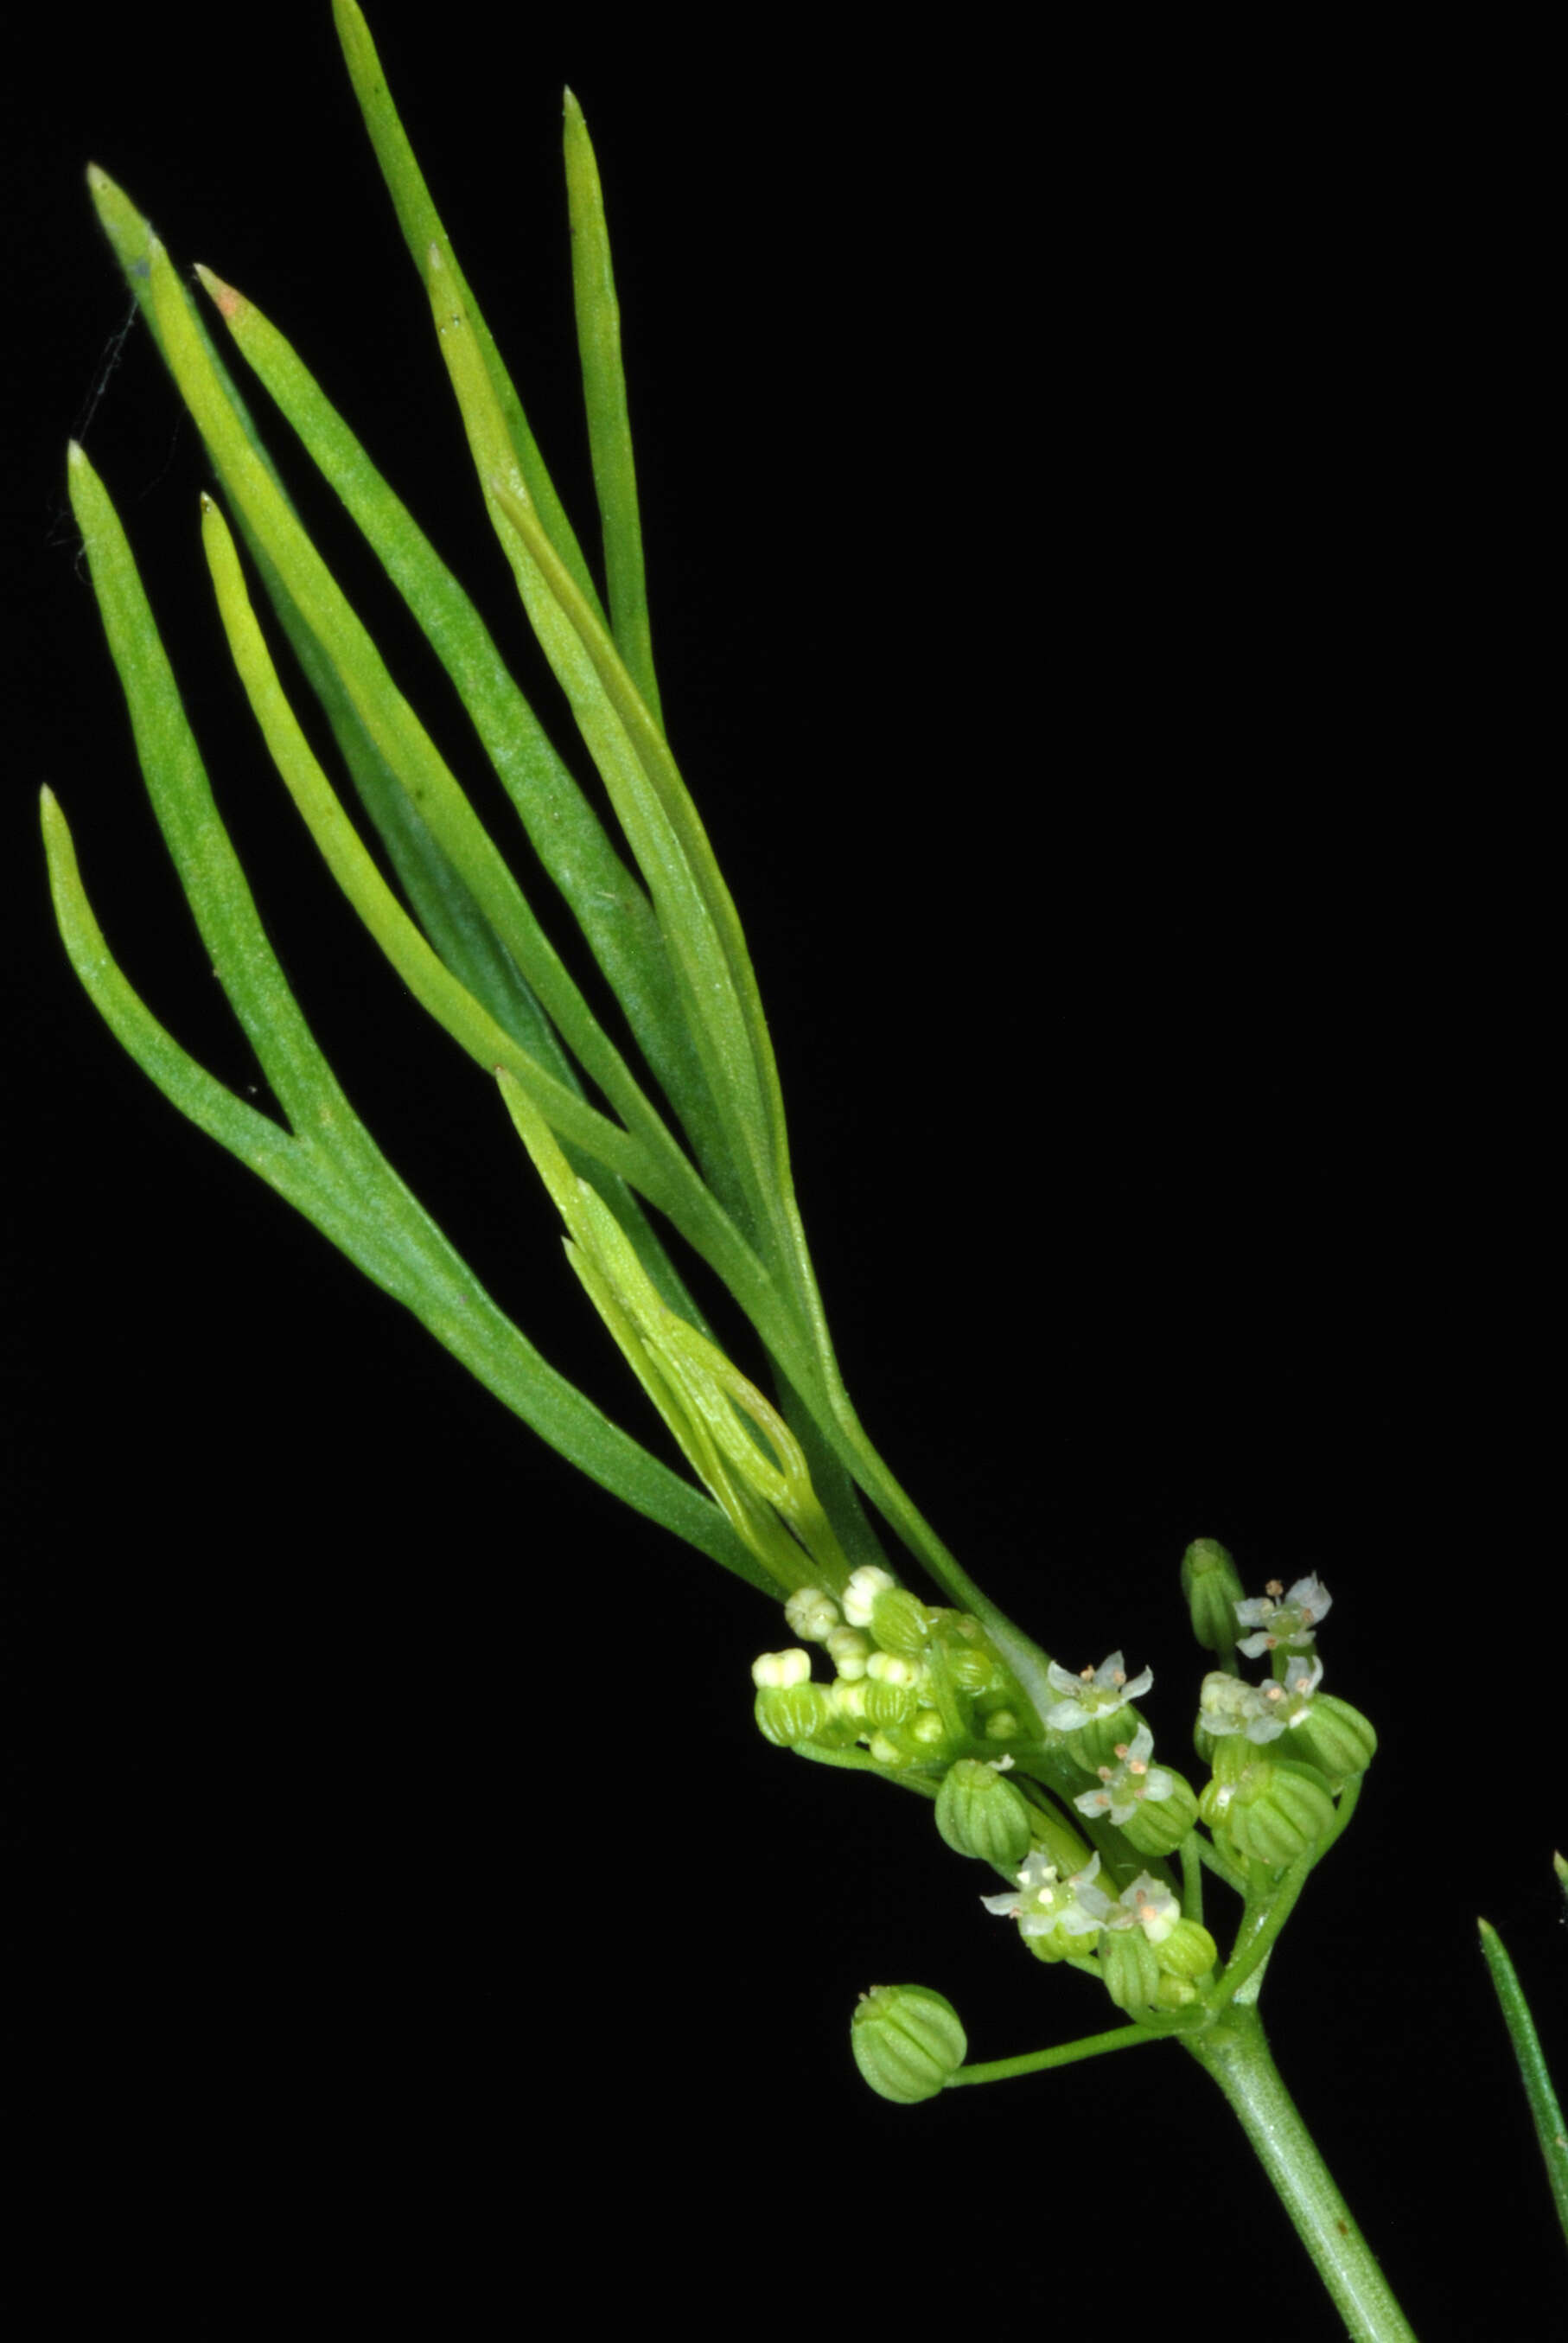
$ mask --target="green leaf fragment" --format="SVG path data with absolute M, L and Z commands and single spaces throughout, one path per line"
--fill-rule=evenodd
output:
M 811 1584 L 841 1589 L 849 1566 L 815 1493 L 804 1454 L 782 1417 L 709 1338 L 667 1306 L 637 1261 L 624 1234 L 589 1182 L 575 1177 L 527 1091 L 498 1068 L 502 1091 L 517 1129 L 569 1232 L 567 1249 L 573 1269 L 683 1452 L 737 1531 L 783 1589 Z
M 387 1163 L 348 1103 L 291 996 L 222 820 L 116 513 L 82 450 L 72 448 L 69 485 L 109 646 L 124 689 L 144 775 L 209 960 L 292 1126 L 290 1132 L 236 1097 L 189 1056 L 145 1006 L 113 959 L 85 892 L 68 826 L 51 791 L 43 792 L 42 815 L 55 911 L 71 963 L 116 1037 L 171 1101 L 303 1212 L 375 1283 L 407 1305 L 473 1374 L 587 1475 L 753 1584 L 771 1588 L 718 1508 L 628 1437 L 550 1367 L 485 1293 L 453 1248 Z
M 574 296 L 592 467 L 600 515 L 611 629 L 628 673 L 655 722 L 662 726 L 648 609 L 639 508 L 621 350 L 619 317 L 598 169 L 581 109 L 570 90 L 566 91 L 564 143 L 570 216 Z
M 1478 1921 L 1481 1943 L 1521 2076 L 1558 2217 L 1568 2244 L 1568 2132 L 1529 2006 L 1513 1964 L 1495 1929 L 1483 1919 Z
M 725 1164 L 712 1101 L 683 1017 L 667 950 L 644 890 L 612 846 L 603 826 L 506 668 L 500 651 L 469 598 L 283 336 L 249 300 L 205 268 L 197 269 L 232 338 L 367 539 L 439 658 L 544 866 L 559 888 L 710 1179 Z
M 233 539 L 215 502 L 203 497 L 203 538 L 223 622 L 242 682 L 276 768 L 337 881 L 367 930 L 417 1000 L 487 1073 L 505 1064 L 517 1079 L 538 1087 L 543 1072 L 538 1058 L 518 1043 L 441 960 L 394 895 L 352 824 L 304 737 L 281 686 L 246 592 Z M 582 1163 L 592 1166 L 643 1265 L 672 1305 L 697 1309 L 629 1190 L 589 1151 Z M 540 1040 L 559 1060 L 555 1081 L 580 1098 L 573 1070 L 548 1032 Z M 558 1101 L 554 1111 L 558 1126 L 568 1120 L 571 1110 Z
M 427 272 L 427 255 L 433 243 L 441 252 L 444 266 L 457 283 L 504 424 L 508 444 L 553 541 L 581 590 L 598 609 L 598 597 L 575 535 L 552 483 L 500 353 L 467 285 L 396 110 L 364 15 L 355 0 L 334 0 L 334 19 L 357 101 L 415 267 L 423 281 Z

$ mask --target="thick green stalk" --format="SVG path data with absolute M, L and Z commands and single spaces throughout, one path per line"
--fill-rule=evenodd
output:
M 1416 2343 L 1412 2332 L 1292 2098 L 1274 2062 L 1256 2008 L 1232 2005 L 1218 2024 L 1178 2039 L 1216 2080 L 1236 2114 L 1355 2343 Z

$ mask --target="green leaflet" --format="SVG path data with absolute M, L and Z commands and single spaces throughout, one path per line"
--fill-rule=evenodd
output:
M 636 1200 L 658 1208 L 729 1287 L 771 1356 L 805 1481 L 831 1514 L 832 1553 L 861 1562 L 879 1553 L 853 1484 L 862 1487 L 952 1597 L 979 1614 L 1035 1699 L 1043 1657 L 993 1612 L 892 1477 L 860 1429 L 839 1377 L 794 1200 L 776 1065 L 737 913 L 663 734 L 652 675 L 614 289 L 592 150 L 571 105 L 566 137 L 585 391 L 611 586 L 612 633 L 487 331 L 474 307 L 398 126 L 357 7 L 340 0 L 337 16 L 360 99 L 416 260 L 427 273 L 492 518 L 606 779 L 654 900 L 650 906 L 498 667 L 489 639 L 411 521 L 282 338 L 226 285 L 206 277 L 230 327 L 432 638 L 530 830 L 544 835 L 565 808 L 580 825 L 558 875 L 699 1160 L 699 1173 L 575 984 L 441 756 L 307 537 L 196 309 L 147 225 L 101 172 L 90 173 L 95 205 L 217 471 L 236 528 L 327 719 L 415 917 L 386 886 L 313 759 L 307 768 L 216 509 L 206 522 L 231 640 L 276 755 L 343 882 L 396 965 L 463 1045 L 523 1087 L 618 1233 L 600 1237 L 607 1262 L 624 1238 L 680 1324 L 699 1325 L 699 1313 Z M 267 1009 L 252 1012 L 250 1031 L 281 1098 L 298 1038 Z M 714 1486 L 735 1464 L 709 1423 Z M 369 1242 L 355 1256 L 404 1298 Z M 663 1364 L 679 1383 L 678 1333 Z M 729 1566 L 745 1544 L 727 1526 Z M 188 1111 L 216 1111 L 207 1091 Z M 732 1400 L 717 1421 L 732 1433 Z
M 361 801 L 373 820 L 416 913 L 443 958 L 522 1044 L 563 1078 L 568 1067 L 539 1004 L 516 963 L 502 947 L 382 758 L 241 511 L 234 515 L 273 608 L 333 732 Z M 167 359 L 163 330 L 151 295 L 152 231 L 145 218 L 107 176 L 93 166 L 86 174 L 96 212 L 156 344 Z M 176 287 L 228 412 L 282 497 L 286 493 L 239 395 L 212 344 L 202 317 Z
M 567 900 L 600 968 L 624 1007 L 630 1027 L 711 1181 L 725 1166 L 713 1105 L 684 1021 L 664 941 L 642 887 L 614 849 L 601 823 L 506 669 L 501 654 L 472 602 L 283 336 L 246 297 L 201 267 L 197 270 L 236 345 L 374 550 L 452 679 L 481 743 L 543 864 Z
M 374 1146 L 313 1041 L 264 933 L 246 882 L 222 823 L 117 516 L 81 449 L 72 449 L 69 483 L 111 651 L 126 693 L 139 757 L 156 814 L 201 932 L 206 951 L 291 1123 L 288 1133 L 234 1096 L 188 1057 L 138 999 L 112 958 L 83 890 L 70 833 L 53 794 L 45 790 L 42 811 L 57 917 L 72 963 L 113 1032 L 169 1100 L 304 1212 L 375 1282 L 406 1304 L 472 1373 L 583 1472 L 756 1586 L 769 1584 L 719 1510 L 627 1436 L 551 1368 L 498 1310 Z
M 1483 1918 L 1478 1923 L 1482 1946 L 1523 2083 L 1557 2215 L 1568 2244 L 1568 2132 L 1533 2016 L 1513 1964 L 1495 1929 Z
M 494 527 L 511 564 L 531 624 L 564 689 L 646 880 L 683 985 L 689 1022 L 755 1214 L 772 1237 L 771 1252 L 783 1251 L 779 1172 L 786 1159 L 781 1104 L 771 1044 L 737 914 L 704 831 L 656 721 L 636 690 L 612 639 L 556 549 L 512 452 L 476 334 L 437 246 L 427 256 L 431 300 L 442 347 Z
M 570 215 L 574 294 L 591 458 L 599 511 L 612 634 L 642 700 L 662 729 L 646 592 L 640 519 L 620 344 L 619 317 L 598 170 L 581 109 L 569 89 L 565 94 L 564 145 Z
M 276 765 L 334 875 L 358 916 L 417 1000 L 487 1072 L 505 1064 L 522 1081 L 538 1081 L 539 1050 L 526 1051 L 443 962 L 397 899 L 357 835 L 307 743 L 289 707 L 250 604 L 232 538 L 215 502 L 203 498 L 203 538 L 226 634 L 242 681 Z M 697 1320 L 701 1316 L 629 1190 L 618 1182 L 615 1212 L 644 1266 L 669 1302 Z M 595 1166 L 597 1178 L 608 1184 L 615 1174 L 579 1148 L 580 1167 Z M 558 1124 L 572 1113 L 568 1101 L 556 1105 Z M 578 1089 L 568 1061 L 560 1064 L 570 1091 Z
M 590 1184 L 574 1174 L 527 1091 L 505 1070 L 498 1068 L 501 1090 L 519 1135 L 567 1224 L 570 1262 L 627 1359 L 692 1465 L 739 1534 L 780 1586 L 816 1585 L 840 1590 L 850 1567 L 816 1496 L 804 1454 L 782 1417 L 709 1338 L 665 1304 L 616 1222 Z
M 363 14 L 355 0 L 334 0 L 334 19 L 357 101 L 416 270 L 423 281 L 430 245 L 439 247 L 445 266 L 461 286 L 464 306 L 473 321 L 494 395 L 503 414 L 509 445 L 557 548 L 582 590 L 598 608 L 598 595 L 578 541 L 556 492 L 496 343 L 473 300 L 398 118 Z

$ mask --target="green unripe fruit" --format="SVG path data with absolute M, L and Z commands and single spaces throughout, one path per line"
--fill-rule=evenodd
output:
M 1211 1934 L 1198 1922 L 1182 1917 L 1155 1948 L 1161 1976 L 1191 1980 L 1203 1976 L 1212 1970 L 1218 1961 L 1218 1948 Z
M 1108 1993 L 1117 2006 L 1129 2011 L 1151 2006 L 1159 1995 L 1161 1970 L 1155 1946 L 1150 1943 L 1141 1927 L 1101 1931 L 1099 1950 L 1100 1965 Z
M 1193 1632 L 1201 1646 L 1224 1662 L 1231 1660 L 1239 1635 L 1234 1603 L 1245 1596 L 1241 1576 L 1229 1552 L 1214 1539 L 1201 1538 L 1189 1544 L 1181 1564 L 1181 1588 L 1187 1601 Z
M 967 1645 L 948 1652 L 946 1655 L 949 1676 L 956 1690 L 970 1694 L 984 1693 L 991 1688 L 996 1673 L 993 1663 L 986 1653 Z
M 1222 1831 L 1239 1855 L 1279 1870 L 1310 1852 L 1326 1834 L 1333 1820 L 1333 1805 L 1326 1779 L 1312 1766 L 1260 1757 L 1249 1764 L 1233 1789 L 1216 1782 L 1209 1786 L 1216 1795 L 1211 1825 Z M 1210 1793 L 1199 1801 L 1201 1813 Z
M 1197 1986 L 1189 1980 L 1162 1971 L 1160 1976 L 1154 2006 L 1163 2011 L 1177 2011 L 1191 2006 L 1200 1999 Z
M 863 2079 L 881 2097 L 898 2104 L 913 2104 L 938 2095 L 966 2059 L 967 2039 L 956 2011 L 943 1996 L 919 1986 L 879 1986 L 860 1997 L 851 2019 L 851 2049 Z
M 1198 1798 L 1185 1779 L 1167 1767 L 1163 1770 L 1173 1774 L 1173 1785 L 1168 1796 L 1158 1801 L 1147 1797 L 1139 1804 L 1132 1816 L 1120 1826 L 1126 1840 L 1138 1853 L 1159 1859 L 1171 1854 L 1189 1834 L 1198 1815 Z
M 894 1586 L 877 1594 L 871 1605 L 870 1630 L 880 1649 L 915 1658 L 922 1656 L 930 1644 L 932 1628 L 932 1614 L 910 1590 Z
M 1028 1853 L 1032 1839 L 1030 1810 L 1022 1795 L 990 1763 L 963 1758 L 952 1766 L 941 1784 L 935 1807 L 936 1826 L 946 1844 L 960 1854 L 982 1859 L 1005 1871 L 1014 1871 Z
M 869 1679 L 859 1688 L 863 1694 L 862 1712 L 868 1724 L 873 1726 L 886 1728 L 902 1725 L 914 1716 L 918 1704 L 915 1690 L 900 1683 Z
M 777 1746 L 792 1746 L 813 1738 L 837 1725 L 837 1712 L 827 1687 L 806 1679 L 792 1684 L 759 1687 L 755 1704 L 756 1721 L 765 1738 Z
M 1376 1752 L 1377 1739 L 1373 1727 L 1362 1713 L 1332 1694 L 1315 1694 L 1301 1724 L 1290 1726 L 1284 1742 L 1294 1755 L 1308 1761 L 1337 1783 L 1365 1771 Z

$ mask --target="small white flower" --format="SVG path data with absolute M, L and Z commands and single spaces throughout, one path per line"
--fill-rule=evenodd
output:
M 1219 1671 L 1205 1676 L 1201 1694 L 1200 1725 L 1216 1737 L 1241 1733 L 1255 1745 L 1263 1745 L 1304 1721 L 1323 1672 L 1322 1660 L 1290 1659 L 1284 1682 L 1271 1681 L 1255 1687 Z
M 1122 1892 L 1119 1899 L 1120 1909 L 1110 1917 L 1106 1925 L 1116 1930 L 1140 1926 L 1152 1945 L 1163 1942 L 1172 1934 L 1181 1915 L 1178 1897 L 1146 1871 L 1142 1873 Z
M 1127 1677 L 1121 1651 L 1112 1653 L 1098 1669 L 1085 1668 L 1078 1676 L 1053 1662 L 1049 1664 L 1048 1678 L 1051 1689 L 1065 1695 L 1049 1709 L 1044 1719 L 1048 1725 L 1063 1733 L 1076 1730 L 1092 1718 L 1107 1716 L 1147 1693 L 1154 1680 L 1149 1668 L 1132 1680 Z
M 1097 1932 L 1115 1907 L 1102 1890 L 1093 1885 L 1101 1865 L 1096 1854 L 1083 1870 L 1064 1881 L 1041 1850 L 1032 1850 L 1016 1875 L 1020 1892 L 980 1898 L 986 1909 L 997 1916 L 1017 1917 L 1022 1936 L 1038 1938 L 1059 1929 L 1068 1936 L 1083 1936 Z
M 845 1619 L 854 1628 L 869 1626 L 876 1595 L 893 1587 L 897 1583 L 890 1574 L 878 1566 L 865 1565 L 854 1571 L 847 1583 L 842 1598 L 842 1607 Z
M 1101 1787 L 1077 1796 L 1073 1804 L 1087 1815 L 1107 1815 L 1112 1824 L 1119 1826 L 1130 1819 L 1145 1800 L 1158 1802 L 1169 1797 L 1174 1790 L 1174 1777 L 1168 1769 L 1149 1766 L 1154 1739 L 1147 1725 L 1140 1725 L 1131 1742 L 1115 1745 L 1117 1765 L 1098 1767 Z
M 1233 1606 L 1240 1624 L 1259 1630 L 1239 1643 L 1239 1648 L 1247 1657 L 1257 1657 L 1282 1645 L 1291 1651 L 1304 1651 L 1312 1647 L 1316 1628 L 1332 1606 L 1332 1597 L 1314 1573 L 1295 1581 L 1286 1594 L 1278 1581 L 1271 1582 L 1264 1596 L 1237 1602 Z

